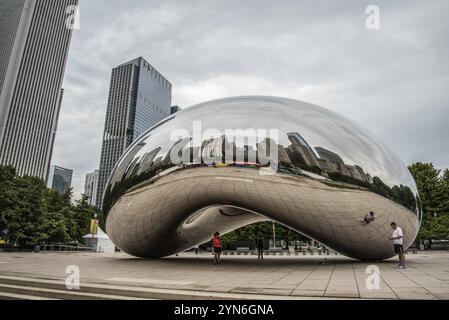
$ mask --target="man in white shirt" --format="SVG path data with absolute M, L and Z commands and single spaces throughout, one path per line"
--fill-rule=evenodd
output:
M 399 263 L 398 268 L 400 269 L 404 269 L 406 268 L 405 263 L 405 258 L 403 246 L 403 233 L 401 228 L 397 226 L 396 222 L 392 222 L 391 225 L 394 231 L 393 232 L 392 237 L 389 237 L 390 240 L 393 240 L 394 247 L 394 251 L 399 257 Z

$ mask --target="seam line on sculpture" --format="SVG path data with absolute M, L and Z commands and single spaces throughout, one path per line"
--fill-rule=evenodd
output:
M 254 183 L 254 180 L 240 178 L 226 177 L 215 177 L 215 180 L 220 180 L 235 181 L 251 183 Z

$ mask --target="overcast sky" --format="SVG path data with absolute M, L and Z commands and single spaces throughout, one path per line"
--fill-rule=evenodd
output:
M 250 95 L 268 95 L 292 98 L 323 106 L 357 122 L 372 132 L 399 155 L 406 164 L 418 161 L 432 162 L 439 168 L 449 167 L 449 1 L 334 1 L 198 0 L 159 1 L 145 0 L 80 0 L 80 29 L 74 32 L 64 83 L 65 91 L 52 163 L 74 170 L 73 185 L 77 199 L 84 190 L 85 173 L 98 169 L 111 71 L 113 67 L 142 55 L 173 84 L 173 104 L 184 108 L 209 100 L 231 96 Z M 368 16 L 365 12 L 367 5 L 377 5 L 380 9 L 380 30 L 368 30 L 364 24 Z

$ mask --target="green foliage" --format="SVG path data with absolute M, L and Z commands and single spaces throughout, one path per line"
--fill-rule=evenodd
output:
M 424 217 L 433 216 L 436 214 L 441 213 L 440 209 L 439 199 L 438 195 L 441 187 L 440 170 L 436 169 L 433 164 L 429 163 L 424 163 L 418 162 L 410 166 L 409 169 L 416 182 L 421 200 Z
M 262 238 L 260 239 L 268 240 L 273 238 L 273 222 L 266 221 L 249 225 L 234 231 L 223 236 L 223 244 L 225 248 L 230 244 L 237 241 L 250 240 L 254 243 L 257 239 Z M 307 238 L 300 234 L 282 225 L 275 223 L 275 231 L 277 240 L 283 240 L 287 243 L 296 240 L 306 240 Z
M 449 215 L 447 214 L 438 216 L 434 217 L 429 217 L 423 220 L 422 227 L 420 233 L 420 239 L 433 240 L 449 239 Z
M 100 210 L 88 205 L 88 199 L 84 196 L 74 204 L 72 204 L 72 189 L 61 195 L 56 191 L 47 188 L 43 180 L 35 177 L 18 177 L 13 167 L 0 167 L 0 238 L 20 248 L 27 248 L 38 244 L 49 243 L 57 244 L 76 243 L 82 241 L 82 236 L 89 232 L 90 220 L 97 214 L 102 226 L 104 224 Z
M 418 236 L 418 240 L 427 240 L 431 246 L 432 240 L 442 240 L 449 239 L 449 171 L 447 168 L 441 175 L 441 170 L 436 169 L 432 163 L 424 163 L 418 162 L 410 166 L 409 169 L 415 180 L 418 188 L 423 210 L 423 220 L 421 229 Z

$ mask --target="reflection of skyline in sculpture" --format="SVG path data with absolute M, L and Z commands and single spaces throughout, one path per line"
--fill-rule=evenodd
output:
M 289 139 L 292 144 L 287 148 L 287 153 L 288 153 L 293 164 L 297 166 L 301 166 L 305 165 L 305 166 L 310 168 L 315 167 L 320 167 L 316 156 L 313 151 L 313 150 L 300 134 L 297 132 L 287 134 Z
M 134 147 L 133 152 L 128 154 L 125 159 L 135 159 L 126 167 L 122 167 L 120 171 L 113 174 L 127 181 L 139 182 L 146 180 L 148 176 L 159 173 L 168 168 L 178 165 L 188 166 L 229 165 L 241 165 L 259 167 L 267 167 L 273 162 L 277 165 L 280 172 L 304 175 L 311 177 L 316 177 L 309 174 L 317 174 L 328 179 L 333 182 L 339 182 L 369 189 L 398 203 L 417 213 L 419 209 L 413 191 L 408 187 L 402 185 L 389 187 L 378 177 L 372 178 L 370 174 L 357 164 L 351 165 L 345 164 L 344 160 L 336 153 L 322 147 L 311 147 L 303 137 L 297 132 L 287 133 L 288 140 L 292 143 L 287 147 L 279 144 L 273 139 L 267 138 L 256 144 L 256 149 L 249 145 L 244 145 L 237 147 L 233 137 L 222 136 L 203 140 L 200 147 L 192 147 L 192 138 L 185 138 L 177 141 L 166 155 L 158 154 L 162 151 L 160 147 L 144 154 L 140 157 L 134 157 L 145 145 L 144 143 L 138 144 Z M 271 154 L 275 147 L 277 146 L 276 154 Z M 109 185 L 115 187 L 116 182 Z M 127 176 L 132 180 L 126 180 Z

